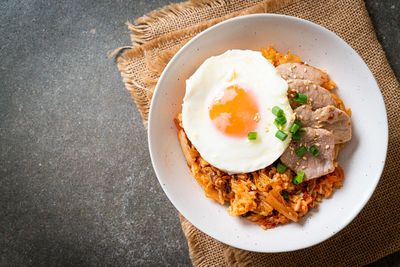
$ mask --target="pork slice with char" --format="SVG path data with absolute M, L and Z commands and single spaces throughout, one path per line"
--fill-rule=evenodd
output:
M 280 158 L 281 162 L 297 173 L 300 170 L 304 172 L 305 176 L 304 180 L 308 180 L 320 177 L 334 171 L 334 167 L 333 163 L 334 159 L 334 138 L 332 133 L 323 129 L 316 129 L 308 127 L 303 129 L 307 132 L 303 134 L 300 141 L 292 141 Z M 296 154 L 296 150 L 303 146 L 306 148 L 307 152 L 304 156 L 300 157 Z M 315 156 L 309 152 L 311 146 L 315 146 L 319 150 L 319 155 Z
M 293 80 L 288 80 L 288 94 L 290 105 L 294 109 L 302 105 L 294 101 L 293 99 L 296 95 L 298 93 L 307 95 L 307 103 L 311 106 L 313 110 L 330 105 L 336 106 L 336 102 L 328 90 L 316 84 L 315 82 L 307 80 L 300 80 L 297 79 Z
M 314 111 L 311 110 L 309 106 L 301 106 L 295 109 L 296 116 L 301 122 L 303 127 L 309 127 L 320 128 L 325 129 L 332 132 L 335 140 L 335 144 L 343 143 L 349 141 L 352 136 L 351 124 L 351 120 L 348 114 L 341 110 L 329 104 L 328 106 L 320 108 Z
M 279 72 L 283 79 L 287 80 L 288 79 L 300 79 L 309 80 L 314 82 L 318 85 L 322 85 L 324 83 L 329 81 L 329 79 L 328 74 L 327 74 L 321 70 L 304 64 L 298 63 L 284 63 L 276 67 L 277 71 Z

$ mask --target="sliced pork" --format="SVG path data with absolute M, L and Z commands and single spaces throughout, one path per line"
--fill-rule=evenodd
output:
M 303 127 L 307 127 L 322 128 L 332 132 L 335 140 L 335 144 L 343 143 L 349 141 L 352 136 L 351 124 L 351 120 L 349 116 L 343 111 L 331 105 L 326 106 L 313 111 L 309 107 L 304 105 L 295 109 L 296 115 L 302 124 Z
M 333 163 L 334 159 L 334 136 L 330 131 L 322 129 L 317 129 L 309 127 L 304 128 L 305 132 L 302 136 L 300 141 L 292 141 L 280 158 L 283 164 L 284 164 L 296 173 L 300 170 L 304 172 L 305 176 L 304 180 L 308 180 L 320 177 L 334 171 L 334 167 Z M 296 154 L 296 150 L 304 146 L 307 151 L 301 158 Z M 310 153 L 310 149 L 313 145 L 319 152 L 318 157 Z
M 324 83 L 329 81 L 329 79 L 328 74 L 319 69 L 304 64 L 298 63 L 285 63 L 280 65 L 276 68 L 279 73 L 281 74 L 282 78 L 286 80 L 289 79 L 298 79 L 309 80 L 314 82 L 318 85 L 322 85 Z
M 316 84 L 315 82 L 307 80 L 300 80 L 297 79 L 293 80 L 288 80 L 288 95 L 290 104 L 293 109 L 298 107 L 303 104 L 296 103 L 293 99 L 296 95 L 296 93 L 299 93 L 307 95 L 307 103 L 310 104 L 313 110 L 329 105 L 336 105 L 336 102 L 328 90 Z

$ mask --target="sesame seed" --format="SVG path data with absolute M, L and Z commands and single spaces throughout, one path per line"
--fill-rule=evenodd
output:
M 303 68 L 305 69 L 302 71 L 307 72 L 307 68 Z
M 298 162 L 296 162 L 296 165 L 299 166 L 301 164 Z
M 298 118 L 303 119 L 303 116 L 301 115 L 298 116 L 300 117 Z
M 288 80 L 287 83 L 289 84 L 293 83 L 293 80 Z
M 319 143 L 315 143 L 316 146 L 320 146 L 320 144 Z
M 313 83 L 313 88 L 316 89 L 318 87 L 314 84 Z
M 307 166 L 304 166 L 300 167 L 304 170 L 306 167 Z
M 329 149 L 330 146 L 328 145 L 326 145 L 325 149 Z
M 310 90 L 309 89 L 308 85 L 307 87 L 306 85 L 306 91 Z
M 307 82 L 305 81 L 302 82 L 304 83 L 302 84 L 307 85 Z
M 292 151 L 290 151 L 290 154 L 293 155 L 295 153 Z
M 307 157 L 303 156 L 302 158 L 303 160 L 307 160 Z
M 298 78 L 303 79 L 304 79 L 304 76 L 301 76 Z
M 320 136 L 320 134 L 318 133 L 314 134 L 317 136 Z
M 297 75 L 293 75 L 293 78 L 296 79 L 297 77 Z
M 318 121 L 319 119 L 319 117 L 316 117 L 315 120 Z

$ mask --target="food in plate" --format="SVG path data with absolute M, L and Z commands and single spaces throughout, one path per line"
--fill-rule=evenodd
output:
M 207 59 L 186 82 L 186 91 L 181 112 L 176 119 L 179 140 L 191 173 L 204 190 L 207 197 L 214 199 L 221 204 L 229 204 L 228 211 L 231 216 L 242 216 L 261 225 L 264 229 L 273 228 L 277 225 L 299 220 L 324 197 L 329 197 L 335 188 L 340 188 L 344 175 L 336 160 L 339 151 L 345 142 L 351 140 L 351 128 L 350 109 L 346 109 L 339 97 L 331 92 L 336 86 L 327 73 L 303 62 L 299 57 L 288 52 L 284 55 L 278 52 L 272 46 L 259 51 L 245 50 L 229 50 L 223 54 Z

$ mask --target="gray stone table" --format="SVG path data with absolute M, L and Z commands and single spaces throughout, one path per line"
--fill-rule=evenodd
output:
M 127 27 L 123 23 L 166 4 L 168 0 L 137 1 L 107 0 L 72 0 L 68 1 L 50 0 L 2 0 L 0 4 L 0 252 L 0 266 L 55 265 L 86 266 L 91 265 L 159 265 L 187 266 L 191 264 L 185 238 L 180 228 L 177 212 L 169 201 L 159 185 L 150 163 L 145 130 L 142 125 L 139 113 L 124 86 L 114 61 L 106 57 L 113 49 L 130 43 Z M 400 0 L 377 1 L 367 0 L 367 5 L 381 42 L 396 73 L 400 78 L 400 27 L 399 22 Z M 400 260 L 398 252 L 381 260 L 370 266 L 388 266 L 399 265 Z

